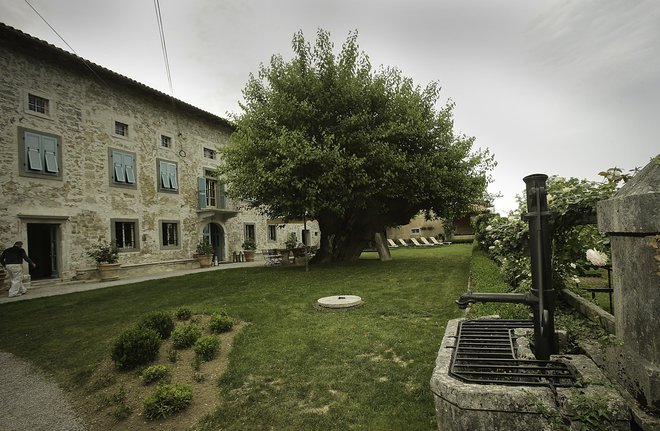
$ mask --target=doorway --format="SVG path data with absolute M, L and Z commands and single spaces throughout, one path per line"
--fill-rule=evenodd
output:
M 224 235 L 224 229 L 219 225 L 215 223 L 210 223 L 205 226 L 203 233 L 204 238 L 208 239 L 209 243 L 213 246 L 214 250 L 214 258 L 217 257 L 217 260 L 220 262 L 225 260 L 225 255 L 224 250 L 225 246 Z
M 60 224 L 38 223 L 27 223 L 27 241 L 29 256 L 35 263 L 36 267 L 30 267 L 29 273 L 33 281 L 34 280 L 59 277 L 58 259 L 59 255 L 58 245 L 59 229 Z

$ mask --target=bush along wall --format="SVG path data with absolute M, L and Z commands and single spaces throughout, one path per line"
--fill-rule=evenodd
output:
M 601 255 L 610 256 L 609 240 L 606 236 L 598 232 L 596 224 L 596 205 L 598 201 L 610 198 L 623 183 L 631 178 L 633 174 L 624 174 L 621 169 L 612 168 L 599 174 L 604 179 L 600 182 L 553 176 L 548 179 L 548 205 L 553 214 L 551 221 L 551 227 L 553 234 L 553 280 L 557 288 L 579 282 L 579 277 L 592 263 L 587 258 L 586 250 L 596 250 Z M 479 247 L 498 263 L 507 281 L 517 291 L 529 290 L 531 283 L 530 259 L 528 253 L 529 232 L 527 222 L 522 220 L 522 215 L 527 212 L 524 198 L 517 196 L 519 207 L 504 217 L 497 214 L 481 214 L 474 219 L 475 239 Z

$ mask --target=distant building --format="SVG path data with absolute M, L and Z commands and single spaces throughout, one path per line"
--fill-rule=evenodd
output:
M 120 262 L 125 273 L 144 273 L 196 266 L 193 256 L 197 243 L 203 238 L 210 239 L 218 261 L 230 261 L 246 239 L 255 239 L 258 249 L 281 247 L 290 231 L 303 239 L 302 224 L 278 224 L 253 211 L 246 211 L 226 196 L 224 186 L 212 175 L 218 164 L 218 149 L 227 143 L 234 127 L 230 122 L 65 51 L 13 28 L 0 23 L 0 184 L 2 191 L 0 206 L 0 247 L 6 247 L 21 239 L 38 267 L 29 270 L 33 279 L 85 277 L 94 269 L 94 262 L 84 253 L 87 247 L 101 239 L 115 243 L 120 248 Z M 310 222 L 306 238 L 311 243 L 318 243 L 318 225 Z

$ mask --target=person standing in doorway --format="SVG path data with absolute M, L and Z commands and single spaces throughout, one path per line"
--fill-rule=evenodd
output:
M 10 288 L 8 294 L 9 297 L 16 297 L 27 293 L 27 290 L 23 283 L 23 262 L 24 260 L 30 264 L 33 268 L 37 266 L 28 256 L 23 248 L 23 242 L 17 241 L 13 246 L 4 250 L 0 256 L 0 263 L 6 268 L 10 275 Z

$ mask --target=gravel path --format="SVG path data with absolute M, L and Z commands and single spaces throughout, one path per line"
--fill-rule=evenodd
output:
M 76 416 L 63 391 L 54 383 L 49 381 L 39 372 L 27 362 L 10 353 L 0 352 L 0 431 L 85 431 L 81 420 Z

